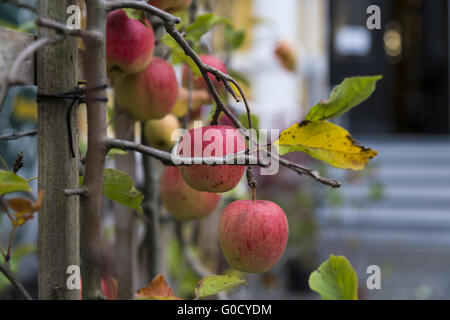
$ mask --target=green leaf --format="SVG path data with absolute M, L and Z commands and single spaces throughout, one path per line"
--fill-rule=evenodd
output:
M 7 194 L 5 193 L 17 192 L 21 191 L 30 192 L 31 190 L 28 183 L 22 178 L 12 172 L 1 170 L 0 171 L 0 195 Z
M 185 52 L 184 51 L 174 39 L 168 34 L 164 34 L 161 40 L 166 45 L 171 49 L 172 54 L 171 58 L 171 62 L 176 65 L 178 64 L 185 63 L 189 66 L 195 76 L 200 76 L 202 75 L 200 71 L 195 63 L 190 57 L 186 56 Z
M 124 9 L 123 9 L 129 18 L 134 20 L 145 21 L 145 14 L 143 11 L 135 9 L 130 8 L 126 8 Z
M 111 200 L 128 207 L 136 210 L 142 212 L 141 204 L 144 198 L 141 192 L 136 189 L 134 185 L 134 181 L 126 174 L 120 171 L 112 169 L 106 169 L 104 173 L 102 190 L 104 195 Z
M 342 256 L 335 256 L 331 255 L 330 258 L 321 265 L 318 270 L 314 271 L 310 276 L 309 281 L 309 285 L 312 290 L 318 292 L 324 300 L 357 300 L 358 298 L 357 292 L 358 282 L 356 273 L 347 259 Z
M 213 276 L 209 276 L 204 278 L 198 282 L 195 289 L 196 299 L 202 298 L 214 295 L 222 291 L 228 290 L 237 286 L 242 285 L 247 285 L 247 282 L 244 280 L 231 275 L 218 275 Z
M 245 30 L 235 30 L 233 26 L 231 25 L 226 25 L 225 30 L 225 35 L 227 42 L 227 43 L 230 47 L 231 50 L 235 50 L 242 46 L 244 42 L 246 33 L 245 34 Z
M 242 113 L 238 115 L 238 118 L 241 123 L 242 123 L 245 128 L 249 129 L 248 117 L 247 113 Z M 252 114 L 251 116 L 253 129 L 257 130 L 258 132 L 259 128 L 259 117 L 256 115 Z
M 110 158 L 117 156 L 122 156 L 127 155 L 127 152 L 123 150 L 119 149 L 114 149 L 114 148 L 112 149 L 108 152 L 107 157 L 111 157 Z
M 232 25 L 231 21 L 227 19 L 218 16 L 212 13 L 208 13 L 201 15 L 197 16 L 195 20 L 191 25 L 186 28 L 186 39 L 193 42 L 198 42 L 204 34 L 211 30 L 214 27 L 220 24 Z
M 323 101 L 311 108 L 305 120 L 314 121 L 331 119 L 342 115 L 366 100 L 372 95 L 376 88 L 376 83 L 383 78 L 381 76 L 374 76 L 370 77 L 354 77 L 345 79 L 341 84 L 334 88 L 328 100 Z

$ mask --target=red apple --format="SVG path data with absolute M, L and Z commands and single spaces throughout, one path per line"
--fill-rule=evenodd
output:
M 209 127 L 195 128 L 186 133 L 179 142 L 177 151 L 180 156 L 189 158 L 193 157 L 198 158 L 222 157 L 242 151 L 246 150 L 246 145 L 244 137 L 234 128 L 227 126 L 207 126 Z M 240 166 L 236 165 L 227 165 L 224 164 L 215 166 L 205 165 L 183 166 L 179 168 L 185 182 L 193 188 L 200 191 L 219 193 L 230 191 L 240 182 L 245 170 L 245 165 Z
M 117 280 L 113 277 L 108 275 L 102 278 L 101 279 L 101 287 L 104 295 L 106 296 L 107 300 L 118 300 L 118 285 Z
M 276 204 L 269 201 L 260 201 L 243 200 L 233 202 L 224 209 L 219 222 L 219 241 L 224 255 L 229 265 L 235 269 L 243 272 L 252 273 L 260 273 L 267 272 L 275 266 L 283 255 L 288 239 L 289 230 L 288 223 L 284 211 Z
M 192 1 L 193 0 L 148 0 L 148 4 L 152 5 L 162 10 L 172 13 L 182 11 L 186 9 L 191 5 Z
M 212 55 L 199 55 L 199 57 L 205 64 L 215 68 L 224 73 L 227 73 L 227 69 L 224 63 L 218 58 Z M 197 89 L 209 89 L 203 77 L 201 76 L 194 76 L 193 80 L 194 88 Z M 214 75 L 210 74 L 209 73 L 209 77 L 213 84 L 216 89 L 220 91 L 224 90 L 224 86 L 223 83 L 218 81 Z M 188 68 L 189 68 L 186 64 L 183 69 L 182 80 L 183 78 L 183 86 L 188 87 Z
M 188 186 L 183 180 L 177 167 L 167 167 L 164 172 L 160 183 L 161 191 L 161 198 L 163 206 L 168 210 L 172 217 L 179 221 L 184 221 L 204 218 L 210 215 L 216 207 L 220 199 L 220 196 L 214 193 L 210 193 L 197 191 Z
M 155 39 L 153 29 L 149 22 L 145 20 L 145 25 L 140 21 L 129 18 L 124 10 L 115 10 L 108 15 L 106 31 L 106 50 L 108 77 L 115 78 L 125 75 L 138 73 L 144 70 L 148 65 L 152 57 L 155 45 Z
M 171 65 L 161 58 L 154 57 L 146 69 L 142 73 L 119 78 L 115 84 L 115 89 L 117 102 L 120 107 L 126 110 L 138 121 L 145 121 L 155 119 L 161 119 L 171 112 L 177 99 L 178 91 L 178 85 L 176 75 Z
M 218 124 L 222 126 L 229 126 L 233 127 L 234 125 L 234 124 L 230 118 L 227 115 L 223 114 L 219 117 L 218 122 Z
M 103 293 L 107 300 L 118 300 L 118 284 L 117 279 L 109 275 L 107 275 L 101 278 L 101 288 Z M 80 288 L 81 286 L 80 293 L 80 300 L 82 300 L 82 282 L 80 278 Z

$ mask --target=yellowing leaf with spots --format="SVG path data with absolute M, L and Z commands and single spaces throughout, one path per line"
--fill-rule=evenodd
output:
M 275 143 L 279 148 L 280 155 L 284 155 L 293 152 L 303 152 L 317 159 L 325 162 L 337 168 L 354 170 L 356 171 L 364 169 L 370 160 L 377 156 L 378 152 L 374 150 L 364 147 L 352 138 L 348 131 L 328 121 L 305 121 L 299 124 L 296 124 L 282 133 L 280 137 Z

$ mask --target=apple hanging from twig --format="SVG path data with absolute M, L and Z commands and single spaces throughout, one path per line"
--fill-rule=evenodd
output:
M 284 212 L 277 204 L 269 201 L 262 201 L 240 200 L 232 203 L 225 208 L 221 216 L 219 223 L 219 241 L 224 255 L 229 265 L 239 271 L 250 273 L 261 273 L 266 272 L 273 268 L 283 255 L 288 239 L 289 231 L 288 222 Z

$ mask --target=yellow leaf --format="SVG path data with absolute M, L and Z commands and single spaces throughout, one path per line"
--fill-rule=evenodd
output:
M 27 97 L 22 93 L 18 93 L 20 94 L 16 95 L 13 101 L 13 117 L 20 121 L 37 121 L 37 105 L 36 100 L 31 99 Z
M 157 300 L 180 300 L 180 298 L 175 297 L 172 289 L 167 283 L 163 275 L 160 274 L 154 278 L 152 282 L 147 286 L 141 289 L 135 294 L 136 298 L 140 299 Z
M 28 199 L 20 198 L 13 198 L 7 201 L 7 205 L 14 211 L 14 219 L 13 223 L 14 227 L 20 227 L 28 221 L 34 218 L 34 213 L 40 210 L 42 206 L 42 199 L 45 192 L 41 191 L 39 193 L 38 199 L 36 203 Z
M 279 153 L 282 155 L 292 152 L 300 151 L 340 169 L 348 169 L 357 171 L 365 168 L 369 161 L 377 156 L 378 152 L 374 150 L 364 147 L 352 138 L 348 131 L 328 121 L 305 121 L 299 124 L 296 124 L 284 131 L 274 145 L 279 147 Z

